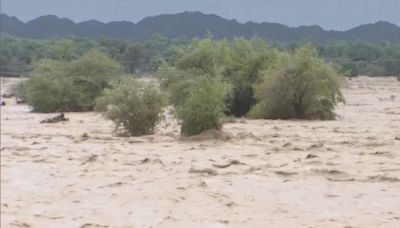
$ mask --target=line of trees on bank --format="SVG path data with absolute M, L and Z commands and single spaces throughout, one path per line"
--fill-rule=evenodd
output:
M 90 50 L 95 49 L 100 51 L 121 64 L 125 73 L 136 74 L 155 73 L 164 61 L 171 65 L 176 64 L 193 41 L 182 38 L 180 39 L 168 39 L 159 35 L 155 35 L 152 39 L 142 43 L 134 42 L 113 38 L 101 38 L 97 40 L 92 40 L 84 38 L 62 38 L 47 40 L 39 40 L 19 39 L 11 37 L 5 37 L 1 39 L 0 58 L 0 74 L 4 76 L 11 75 L 26 75 L 32 70 L 31 65 L 41 59 L 66 60 L 73 60 L 78 58 Z M 357 42 L 337 41 L 330 41 L 322 44 L 314 44 L 320 57 L 337 66 L 341 72 L 349 76 L 365 75 L 372 76 L 396 76 L 400 75 L 400 44 L 387 43 L 373 44 Z M 270 45 L 281 51 L 291 51 L 303 45 L 303 42 L 289 44 L 271 43 Z
M 12 75 L 25 74 L 33 69 L 29 66 L 42 59 L 49 59 L 63 61 L 68 61 L 77 59 L 90 50 L 95 49 L 100 51 L 121 64 L 123 67 L 124 72 L 132 74 L 152 73 L 156 72 L 162 61 L 165 61 L 172 64 L 177 61 L 183 48 L 189 45 L 189 41 L 185 39 L 176 39 L 172 40 L 156 35 L 150 40 L 144 43 L 130 42 L 124 40 L 113 38 L 101 38 L 97 40 L 92 40 L 84 38 L 60 38 L 48 40 L 34 40 L 6 37 L 1 40 L 0 59 L 0 74 L 5 75 Z

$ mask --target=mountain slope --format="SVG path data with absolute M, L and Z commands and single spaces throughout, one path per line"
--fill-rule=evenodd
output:
M 43 16 L 26 23 L 22 22 L 15 17 L 11 17 L 5 14 L 1 14 L 2 32 L 9 34 L 16 37 L 42 39 L 54 37 L 60 37 L 70 35 L 82 37 L 97 38 L 103 36 L 109 36 L 124 39 L 142 41 L 150 38 L 157 33 L 169 38 L 185 37 L 188 38 L 199 38 L 207 36 L 209 31 L 217 39 L 239 37 L 251 38 L 256 36 L 272 41 L 290 42 L 302 40 L 310 40 L 321 42 L 333 39 L 347 40 L 369 42 L 400 42 L 400 27 L 387 22 L 378 22 L 374 24 L 370 24 L 362 25 L 347 31 L 326 31 L 318 26 L 308 26 L 290 27 L 276 23 L 256 23 L 252 22 L 244 23 L 240 23 L 235 20 L 228 20 L 215 15 L 208 15 L 197 12 L 184 12 L 182 13 L 156 16 L 145 18 L 136 24 L 129 22 L 115 22 L 105 23 L 93 20 L 79 23 L 76 23 L 68 19 L 61 19 L 55 16 Z

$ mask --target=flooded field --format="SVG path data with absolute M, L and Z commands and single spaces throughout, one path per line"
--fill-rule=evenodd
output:
M 6 106 L 1 107 L 1 227 L 248 227 L 400 227 L 400 83 L 394 78 L 373 78 L 359 77 L 350 81 L 343 91 L 347 102 L 337 107 L 338 121 L 267 120 L 238 119 L 224 125 L 223 130 L 226 134 L 222 137 L 214 132 L 207 132 L 197 139 L 183 140 L 179 138 L 179 127 L 175 119 L 169 118 L 160 125 L 155 135 L 124 138 L 113 136 L 113 124 L 95 113 L 65 113 L 69 121 L 52 124 L 40 124 L 39 121 L 55 115 L 30 113 L 27 105 L 15 104 L 14 98 L 6 99 Z M 3 79 L 3 90 L 14 81 Z

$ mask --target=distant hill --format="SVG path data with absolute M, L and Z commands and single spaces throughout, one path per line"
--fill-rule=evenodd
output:
M 113 37 L 130 40 L 144 41 L 150 38 L 157 33 L 169 38 L 185 37 L 188 38 L 201 38 L 206 36 L 210 31 L 215 39 L 238 37 L 251 38 L 257 36 L 271 41 L 290 42 L 304 40 L 311 40 L 319 42 L 335 39 L 368 42 L 387 42 L 400 43 L 400 27 L 388 22 L 379 22 L 372 24 L 362 25 L 347 31 L 326 31 L 318 26 L 308 26 L 290 27 L 276 23 L 256 23 L 250 22 L 244 23 L 240 23 L 235 20 L 228 20 L 215 15 L 208 15 L 197 12 L 184 12 L 179 14 L 161 15 L 152 17 L 148 17 L 135 24 L 130 22 L 116 22 L 104 23 L 94 20 L 78 23 L 76 23 L 68 19 L 61 19 L 55 16 L 43 16 L 26 23 L 22 22 L 16 17 L 11 17 L 5 14 L 0 15 L 2 27 L 2 32 L 16 37 L 41 39 L 71 35 L 80 37 L 97 38 L 103 36 Z

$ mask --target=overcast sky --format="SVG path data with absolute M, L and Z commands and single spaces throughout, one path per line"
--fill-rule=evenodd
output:
M 372 23 L 381 20 L 388 21 L 400 26 L 400 0 L 1 0 L 1 12 L 17 17 L 23 21 L 27 21 L 43 15 L 55 15 L 69 18 L 77 22 L 93 19 L 105 22 L 123 20 L 137 22 L 145 17 L 168 13 L 174 13 L 186 11 L 198 11 L 215 14 L 228 19 L 236 19 L 241 22 L 253 21 L 258 22 L 276 22 L 292 26 L 317 24 L 326 29 L 345 30 L 361 24 Z

